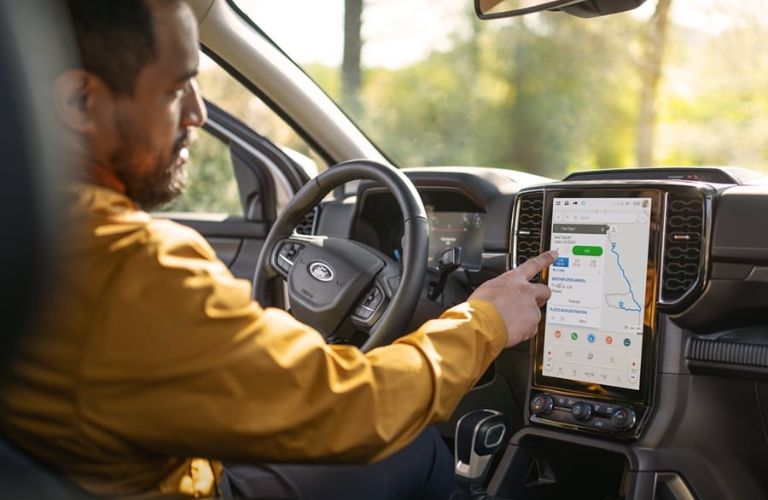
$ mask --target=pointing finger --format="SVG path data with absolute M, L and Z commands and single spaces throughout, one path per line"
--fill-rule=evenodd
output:
M 543 270 L 551 265 L 557 257 L 557 251 L 548 251 L 528 260 L 516 268 L 517 272 L 522 274 L 527 280 L 530 280 Z

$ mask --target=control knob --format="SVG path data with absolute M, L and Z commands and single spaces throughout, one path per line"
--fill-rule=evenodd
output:
M 636 413 L 631 409 L 619 407 L 611 414 L 611 421 L 617 430 L 622 431 L 626 431 L 634 427 L 636 420 Z
M 550 395 L 541 393 L 536 395 L 531 401 L 530 405 L 530 409 L 534 415 L 545 415 L 549 414 L 552 410 L 554 406 L 554 400 Z
M 591 404 L 584 402 L 577 402 L 572 406 L 571 411 L 574 418 L 579 421 L 587 421 L 592 417 L 593 409 Z

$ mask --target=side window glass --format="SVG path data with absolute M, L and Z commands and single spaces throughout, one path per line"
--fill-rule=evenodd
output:
M 237 215 L 243 215 L 238 188 L 228 146 L 216 137 L 200 128 L 197 132 L 197 139 L 190 148 L 190 160 L 187 166 L 187 180 L 186 187 L 182 195 L 164 207 L 163 212 L 186 212 Z
M 210 101 L 237 118 L 259 134 L 269 139 L 295 161 L 312 177 L 327 168 L 326 162 L 297 134 L 293 128 L 259 98 L 253 94 L 237 80 L 205 54 L 200 53 L 200 74 L 198 79 L 204 96 Z
M 198 78 L 203 96 L 244 123 L 279 147 L 312 177 L 327 168 L 325 161 L 276 113 L 209 57 L 200 53 L 200 72 Z M 181 196 L 164 207 L 161 212 L 243 215 L 236 178 L 228 146 L 218 138 L 201 128 L 196 140 L 190 149 L 190 159 L 187 167 L 188 175 L 186 189 Z

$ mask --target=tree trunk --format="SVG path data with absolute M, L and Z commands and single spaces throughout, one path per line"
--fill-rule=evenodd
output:
M 361 67 L 362 38 L 361 36 L 362 22 L 363 0 L 345 0 L 344 31 L 344 43 L 342 67 L 342 93 L 341 100 L 345 110 L 354 117 L 359 118 L 361 110 L 360 93 L 362 84 Z
M 658 0 L 646 37 L 645 46 L 645 54 L 640 68 L 641 76 L 641 88 L 636 145 L 636 155 L 637 167 L 653 166 L 654 162 L 655 132 L 657 116 L 657 104 L 659 84 L 662 76 L 663 61 L 667 38 L 669 14 L 671 0 Z

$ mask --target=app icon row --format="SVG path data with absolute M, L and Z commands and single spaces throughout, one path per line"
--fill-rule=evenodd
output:
M 586 339 L 589 344 L 593 344 L 597 341 L 597 337 L 594 333 L 590 333 L 586 335 Z M 614 337 L 610 336 L 606 336 L 604 340 L 607 345 L 612 345 L 614 341 Z M 577 341 L 579 338 L 579 334 L 576 332 L 570 332 L 570 339 L 573 341 Z M 625 347 L 630 347 L 632 343 L 631 338 L 624 338 L 622 342 Z M 554 337 L 558 339 L 562 338 L 563 332 L 557 329 L 554 333 Z

